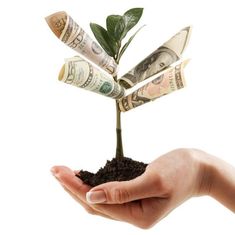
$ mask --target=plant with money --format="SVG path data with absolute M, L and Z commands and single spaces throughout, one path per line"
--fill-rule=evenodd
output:
M 141 17 L 143 12 L 143 8 L 134 8 L 127 11 L 122 15 L 109 15 L 106 19 L 106 29 L 98 24 L 94 23 L 90 23 L 90 27 L 95 37 L 101 46 L 106 52 L 110 56 L 114 59 L 117 64 L 119 64 L 121 58 L 135 36 L 140 30 L 143 26 L 138 29 L 128 40 L 123 46 L 123 41 L 127 34 L 139 21 Z M 120 112 L 118 100 L 116 100 L 116 130 L 117 140 L 116 153 L 116 157 L 119 158 L 124 156 L 123 151 L 122 137 L 121 118 L 121 112 Z M 117 74 L 113 78 L 117 83 Z
M 84 183 L 93 186 L 103 183 L 115 180 L 119 181 L 132 179 L 142 174 L 145 170 L 147 164 L 135 161 L 124 156 L 122 142 L 121 117 L 121 113 L 133 109 L 179 89 L 184 88 L 185 84 L 183 71 L 187 61 L 183 61 L 173 66 L 170 66 L 180 59 L 182 54 L 188 43 L 191 31 L 191 26 L 184 28 L 164 43 L 119 79 L 117 77 L 117 68 L 120 60 L 123 54 L 135 36 L 141 28 L 140 28 L 123 44 L 123 40 L 131 29 L 137 24 L 141 17 L 143 12 L 143 8 L 134 8 L 129 10 L 122 15 L 109 15 L 106 20 L 106 28 L 94 23 L 90 24 L 92 30 L 99 44 L 98 44 L 64 11 L 54 13 L 46 18 L 47 23 L 56 36 L 65 44 L 80 54 L 71 58 L 65 59 L 65 64 L 63 65 L 59 74 L 59 80 L 71 85 L 78 87 L 110 97 L 116 100 L 116 134 L 117 138 L 116 155 L 111 161 L 107 161 L 106 165 L 94 174 L 90 172 L 81 170 L 77 176 L 82 179 Z M 148 79 L 142 86 L 125 96 L 126 89 L 133 87 L 137 84 L 142 82 Z M 100 69 L 92 65 L 89 61 L 97 65 Z M 104 70 L 112 76 L 106 75 L 102 69 Z

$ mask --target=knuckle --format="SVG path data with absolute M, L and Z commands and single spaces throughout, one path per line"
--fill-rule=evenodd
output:
M 164 177 L 160 174 L 159 173 L 155 173 L 154 177 L 152 177 L 152 184 L 160 191 L 162 191 L 164 189 L 165 185 L 165 181 Z
M 129 201 L 130 196 L 128 191 L 124 188 L 120 189 L 118 188 L 114 188 L 112 192 L 112 201 L 114 201 L 116 203 L 121 204 L 125 202 Z
M 173 190 L 173 186 L 171 181 L 169 181 L 165 175 L 160 172 L 154 172 L 153 177 L 150 177 L 152 178 L 148 180 L 151 180 L 150 184 L 153 185 L 154 190 L 156 190 L 166 196 L 171 195 L 171 193 Z
M 159 188 L 160 186 L 160 189 L 164 197 L 170 197 L 172 194 L 174 190 L 173 188 L 174 188 L 173 182 L 163 181 L 165 182 L 161 182 Z
M 197 149 L 183 148 L 179 148 L 177 149 L 176 149 L 172 152 L 176 152 L 180 156 L 183 158 L 187 157 L 185 158 L 187 158 L 192 156 L 196 150 Z

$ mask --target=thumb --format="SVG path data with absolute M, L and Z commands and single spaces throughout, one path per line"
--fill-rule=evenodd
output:
M 110 182 L 102 184 L 93 188 L 88 192 L 86 194 L 86 198 L 88 203 L 95 204 L 99 203 L 116 204 L 121 204 L 132 201 L 140 199 L 152 197 L 156 196 L 156 187 L 157 187 L 153 179 L 150 179 L 153 177 L 148 177 L 148 176 L 145 172 L 144 174 L 132 180 L 128 181 L 117 182 L 117 181 L 113 182 Z

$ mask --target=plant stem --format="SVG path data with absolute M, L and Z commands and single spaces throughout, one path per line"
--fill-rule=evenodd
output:
M 118 100 L 116 100 L 116 156 L 114 157 L 119 158 L 120 158 L 124 157 L 123 150 L 122 140 L 122 136 L 121 119 L 121 113 L 119 109 Z M 117 76 L 114 77 L 115 82 L 117 82 Z
M 117 140 L 116 147 L 116 158 L 120 158 L 124 157 L 123 151 L 122 138 L 121 120 L 121 113 L 119 109 L 118 102 L 117 100 L 116 102 L 116 136 Z

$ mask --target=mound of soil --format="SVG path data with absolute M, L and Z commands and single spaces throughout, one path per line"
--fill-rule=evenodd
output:
M 107 161 L 105 166 L 99 169 L 97 173 L 92 173 L 87 171 L 81 170 L 78 175 L 75 176 L 79 177 L 85 184 L 87 184 L 93 187 L 98 185 L 104 183 L 112 181 L 125 181 L 133 179 L 142 174 L 143 174 L 148 164 L 142 163 L 144 162 L 139 162 L 126 157 L 121 157 L 123 158 L 113 158 L 110 162 L 109 160 Z

